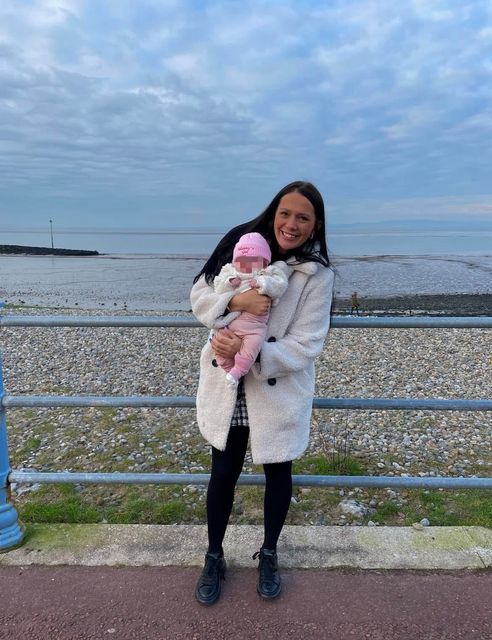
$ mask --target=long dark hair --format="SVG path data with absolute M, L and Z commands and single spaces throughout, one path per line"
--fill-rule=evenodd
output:
M 221 239 L 202 269 L 194 279 L 194 283 L 204 274 L 208 284 L 212 284 L 214 278 L 225 264 L 232 261 L 233 251 L 235 244 L 244 233 L 257 232 L 264 236 L 268 242 L 272 251 L 272 262 L 294 256 L 297 262 L 315 261 L 326 267 L 330 264 L 327 250 L 325 232 L 325 215 L 323 198 L 318 190 L 312 183 L 304 181 L 296 181 L 287 185 L 280 190 L 261 214 L 252 220 L 237 226 L 232 229 Z M 281 254 L 274 233 L 274 217 L 280 201 L 283 196 L 294 192 L 299 193 L 310 201 L 313 206 L 316 218 L 316 223 L 313 236 L 302 245 L 288 252 Z

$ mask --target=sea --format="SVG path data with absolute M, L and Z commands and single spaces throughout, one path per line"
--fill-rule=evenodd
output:
M 140 230 L 128 232 L 100 231 L 81 231 L 54 233 L 54 247 L 97 250 L 101 255 L 89 257 L 0 255 L 0 300 L 19 305 L 38 305 L 59 308 L 153 311 L 189 310 L 189 292 L 194 278 L 221 237 L 219 232 L 171 232 Z M 446 233 L 399 233 L 331 234 L 328 244 L 335 276 L 335 294 L 341 298 L 348 297 L 356 290 L 359 298 L 425 294 L 467 294 L 492 293 L 492 232 L 471 233 L 450 232 Z M 27 246 L 51 246 L 50 233 L 21 232 L 1 233 L 0 244 L 13 244 Z

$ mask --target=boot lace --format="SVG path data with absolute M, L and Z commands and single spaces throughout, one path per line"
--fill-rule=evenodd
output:
M 254 559 L 260 558 L 259 566 L 260 576 L 261 580 L 267 582 L 273 581 L 275 577 L 276 572 L 278 571 L 277 564 L 276 554 L 266 554 L 261 550 L 254 553 L 253 558 Z

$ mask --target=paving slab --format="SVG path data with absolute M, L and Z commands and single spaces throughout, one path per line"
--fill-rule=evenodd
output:
M 419 529 L 411 527 L 360 527 L 284 526 L 278 545 L 280 564 L 286 568 L 316 568 L 401 569 L 443 570 L 480 569 L 492 567 L 492 530 L 484 527 L 427 527 Z M 0 555 L 0 566 L 55 565 L 107 566 L 202 566 L 207 537 L 206 525 L 168 525 L 55 524 L 46 525 L 29 525 L 24 544 L 19 548 Z M 229 567 L 250 567 L 254 564 L 251 557 L 261 544 L 264 532 L 261 526 L 236 525 L 228 528 L 224 546 Z

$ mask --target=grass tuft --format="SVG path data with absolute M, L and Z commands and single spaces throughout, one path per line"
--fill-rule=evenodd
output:
M 336 455 L 329 458 L 322 456 L 314 456 L 304 457 L 299 460 L 294 462 L 293 467 L 294 474 L 315 475 L 365 475 L 366 471 L 357 459 L 343 455 Z

